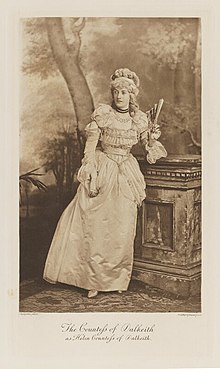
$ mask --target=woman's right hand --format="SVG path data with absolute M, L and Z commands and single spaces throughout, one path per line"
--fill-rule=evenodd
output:
M 90 187 L 89 193 L 89 197 L 96 197 L 98 195 L 99 191 L 97 188 L 97 184 L 96 184 L 98 172 L 97 173 L 96 169 L 92 169 L 94 170 L 92 171 L 90 176 L 90 180 L 89 189 Z
M 97 196 L 99 192 L 98 189 L 94 190 L 89 189 L 91 190 L 89 192 L 89 197 L 91 197 L 92 198 Z

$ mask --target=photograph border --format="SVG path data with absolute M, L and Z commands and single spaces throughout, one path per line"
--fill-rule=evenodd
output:
M 220 5 L 218 1 L 185 2 L 171 1 L 150 2 L 147 9 L 144 0 L 138 1 L 135 6 L 127 7 L 128 2 L 122 1 L 121 6 L 114 1 L 109 4 L 99 1 L 95 2 L 77 1 L 73 4 L 69 1 L 57 2 L 55 7 L 52 1 L 33 3 L 22 0 L 19 5 L 12 1 L 5 5 L 1 18 L 2 35 L 1 40 L 3 57 L 1 61 L 1 69 L 4 75 L 1 107 L 3 119 L 2 151 L 4 177 L 3 182 L 3 202 L 1 218 L 3 230 L 3 239 L 2 260 L 5 260 L 1 271 L 3 283 L 1 293 L 4 302 L 2 306 L 3 327 L 6 333 L 2 341 L 2 359 L 5 368 L 39 368 L 40 366 L 53 369 L 63 367 L 67 369 L 72 366 L 82 368 L 91 367 L 108 369 L 115 367 L 130 368 L 137 364 L 141 368 L 150 367 L 213 367 L 220 366 L 218 347 L 220 340 L 219 309 L 220 305 L 218 256 L 220 256 L 218 245 L 219 239 L 219 192 L 218 188 L 219 178 L 218 164 L 219 111 L 219 57 L 220 31 L 219 22 Z M 18 277 L 19 273 L 18 230 L 18 160 L 19 146 L 18 142 L 19 132 L 19 73 L 21 56 L 19 50 L 19 17 L 46 16 L 59 16 L 126 16 L 135 17 L 140 16 L 151 17 L 166 16 L 201 17 L 202 23 L 202 134 L 203 150 L 202 213 L 203 225 L 202 245 L 203 251 L 202 276 L 202 314 L 159 313 L 155 314 L 144 313 L 104 313 L 72 314 L 18 313 Z M 79 324 L 86 319 L 92 325 L 125 323 L 156 325 L 153 340 L 148 342 L 118 344 L 88 343 L 83 342 L 71 343 L 64 342 L 60 327 L 65 321 Z

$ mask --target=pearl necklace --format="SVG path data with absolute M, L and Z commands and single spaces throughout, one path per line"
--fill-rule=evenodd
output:
M 130 116 L 126 118 L 121 118 L 117 115 L 116 111 L 114 111 L 116 119 L 117 120 L 122 123 L 125 123 L 131 121 L 131 117 Z

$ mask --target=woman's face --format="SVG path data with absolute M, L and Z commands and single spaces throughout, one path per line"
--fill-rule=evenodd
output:
M 118 87 L 113 90 L 113 99 L 116 106 L 117 107 L 124 110 L 128 108 L 129 107 L 130 95 L 127 89 L 126 88 L 122 88 Z

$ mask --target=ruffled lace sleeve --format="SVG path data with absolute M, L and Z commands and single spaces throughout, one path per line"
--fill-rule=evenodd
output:
M 86 135 L 87 139 L 86 144 L 90 142 L 96 141 L 96 144 L 99 138 L 101 131 L 99 127 L 95 121 L 93 121 L 89 123 L 85 128 Z M 84 154 L 86 150 L 87 149 L 85 149 Z
M 153 140 L 151 146 L 150 146 L 146 144 L 145 147 L 145 148 L 147 152 L 146 158 L 149 163 L 152 164 L 156 163 L 157 160 L 163 157 L 165 157 L 167 156 L 167 152 L 163 145 L 159 141 L 155 140 Z
M 150 123 L 151 123 L 149 118 L 147 114 L 140 111 L 136 115 L 136 119 L 134 119 L 134 121 L 137 127 L 140 139 L 140 141 L 147 153 L 146 157 L 147 161 L 151 164 L 153 164 L 159 159 L 167 156 L 167 152 L 163 145 L 158 141 L 159 136 L 160 138 L 161 133 L 158 125 L 155 125 L 152 129 Z
M 106 127 L 106 126 L 108 122 L 109 117 L 112 111 L 112 110 L 111 106 L 104 104 L 100 104 L 97 109 L 96 108 L 91 117 L 93 121 L 95 121 L 99 128 L 101 128 Z
M 137 129 L 138 133 L 140 137 L 141 138 L 145 131 L 146 135 L 149 130 L 149 123 L 150 123 L 147 115 L 143 112 L 139 110 L 138 110 L 133 118 L 133 122 L 135 125 Z

